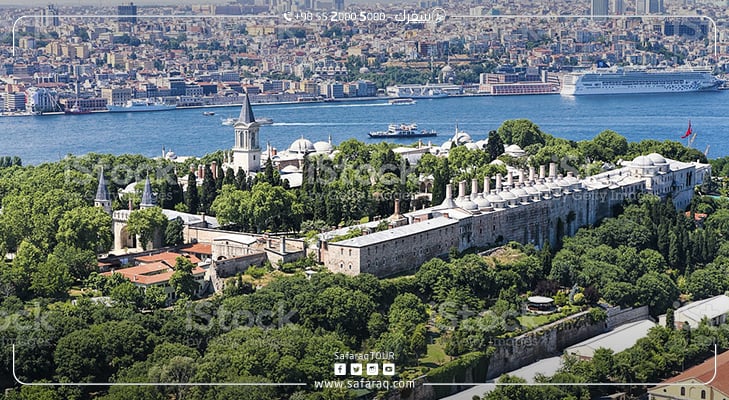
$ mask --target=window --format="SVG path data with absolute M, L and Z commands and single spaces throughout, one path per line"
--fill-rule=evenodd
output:
M 706 399 L 706 392 L 707 391 L 703 390 L 702 389 L 700 398 L 702 399 Z
M 681 387 L 680 392 L 681 395 L 684 396 L 685 396 L 686 392 L 685 387 Z

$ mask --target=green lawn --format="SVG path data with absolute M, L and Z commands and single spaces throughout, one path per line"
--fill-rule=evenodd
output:
M 523 315 L 518 317 L 519 323 L 523 326 L 524 330 L 530 330 L 537 327 L 545 324 L 549 322 L 549 315 Z
M 439 342 L 435 342 L 437 343 L 427 345 L 427 353 L 424 357 L 420 359 L 420 364 L 433 368 L 441 365 L 448 361 L 449 357 L 446 355 L 442 346 Z

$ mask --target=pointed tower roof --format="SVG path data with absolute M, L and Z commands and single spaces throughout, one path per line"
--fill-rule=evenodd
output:
M 98 201 L 109 201 L 110 197 L 103 173 L 103 166 L 99 173 L 98 183 L 96 195 L 95 200 Z
M 155 203 L 153 198 L 151 185 L 149 175 L 147 175 L 141 200 L 140 208 L 155 207 Z
M 237 122 L 240 123 L 250 124 L 256 121 L 253 113 L 248 94 L 245 94 L 244 97 L 245 97 L 243 106 L 242 106 L 239 117 Z

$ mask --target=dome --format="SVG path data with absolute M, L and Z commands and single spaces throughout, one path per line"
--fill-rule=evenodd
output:
M 536 188 L 532 186 L 525 186 L 524 189 L 529 195 L 535 195 L 539 194 L 539 190 Z
M 489 163 L 489 165 L 499 165 L 497 166 L 505 165 L 505 164 L 502 160 L 496 159 Z
M 493 193 L 486 196 L 486 200 L 493 204 L 496 203 L 500 203 L 504 201 L 504 199 L 500 196 L 494 193 Z
M 473 200 L 473 202 L 477 205 L 479 209 L 491 207 L 491 203 L 485 198 L 484 198 L 482 194 L 478 194 Z
M 479 149 L 486 149 L 488 144 L 488 141 L 486 140 L 480 140 L 476 142 L 475 143 Z
M 326 141 L 319 141 L 313 144 L 313 145 L 316 152 L 321 153 L 329 153 L 334 150 L 334 148 L 332 144 Z
M 315 150 L 313 143 L 309 140 L 302 137 L 298 139 L 291 144 L 288 150 L 289 152 L 298 153 L 305 153 L 314 152 Z
M 527 196 L 529 195 L 527 191 L 525 189 L 521 188 L 515 188 L 510 191 L 514 196 L 519 197 Z
M 477 210 L 478 208 L 477 204 L 472 201 L 471 201 L 469 197 L 457 197 L 455 201 L 456 205 L 461 208 L 467 210 Z
M 500 193 L 501 198 L 502 198 L 507 201 L 514 200 L 518 199 L 517 198 L 512 192 L 508 191 L 504 191 Z
M 654 165 L 654 163 L 649 157 L 643 156 L 638 156 L 632 161 L 632 165 L 638 167 L 649 167 Z
M 548 192 L 552 191 L 551 190 L 547 185 L 543 184 L 539 183 L 541 184 L 537 184 L 533 187 L 541 193 Z
M 470 142 L 465 144 L 466 148 L 470 150 L 477 150 L 481 148 L 475 143 Z
M 442 150 L 450 150 L 453 144 L 452 140 L 449 139 L 440 146 Z
M 165 158 L 169 160 L 175 160 L 177 157 L 176 153 L 171 150 L 165 154 Z
M 370 72 L 369 68 L 367 67 L 363 67 L 359 68 L 359 73 L 361 74 L 365 74 Z
M 572 183 L 565 179 L 560 179 L 562 180 L 557 181 L 557 183 L 559 186 L 569 188 L 572 184 Z
M 285 174 L 296 173 L 300 172 L 299 168 L 293 165 L 289 165 L 281 169 L 281 173 Z
M 468 133 L 462 131 L 458 131 L 454 137 L 454 141 L 459 145 L 461 145 L 472 142 L 472 138 L 471 137 Z
M 514 144 L 510 145 L 505 147 L 505 152 L 521 152 L 522 150 L 518 145 Z
M 652 153 L 647 156 L 654 164 L 666 164 L 667 162 L 665 158 L 661 155 L 657 153 Z

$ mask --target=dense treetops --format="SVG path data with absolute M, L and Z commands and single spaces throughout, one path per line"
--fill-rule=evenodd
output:
M 184 260 L 176 265 L 172 283 L 180 300 L 165 310 L 165 293 L 160 287 L 141 292 L 118 273 L 107 277 L 96 274 L 96 254 L 111 247 L 110 216 L 93 205 L 99 167 L 103 165 L 115 209 L 138 208 L 141 186 L 119 198 L 118 192 L 149 174 L 159 205 L 183 211 L 212 213 L 230 228 L 257 231 L 297 231 L 303 226 L 316 229 L 392 214 L 394 198 L 402 198 L 401 209 L 423 206 L 405 195 L 419 191 L 418 177 L 433 175 L 433 203 L 441 202 L 446 182 L 503 173 L 505 167 L 489 163 L 497 158 L 510 165 L 536 165 L 565 158 L 560 168 L 575 168 L 582 173 L 598 172 L 605 165 L 653 151 L 681 161 L 706 160 L 701 153 L 674 142 L 645 141 L 631 144 L 615 132 L 603 131 L 591 141 L 573 142 L 552 137 L 527 120 L 515 120 L 489 133 L 490 143 L 519 144 L 532 158 L 512 159 L 503 155 L 503 145 L 474 150 L 462 146 L 453 148 L 448 159 L 425 155 L 418 166 L 411 166 L 394 153 L 388 143 L 366 144 L 351 139 L 341 143 L 334 159 L 319 156 L 305 159 L 303 187 L 291 190 L 270 165 L 256 178 L 247 178 L 241 171 L 219 170 L 215 179 L 209 166 L 213 159 L 222 166 L 222 151 L 205 157 L 206 177 L 201 180 L 188 173 L 197 160 L 180 164 L 137 156 L 88 155 L 36 166 L 22 166 L 18 160 L 0 164 L 0 252 L 15 254 L 11 264 L 0 260 L 0 325 L 6 338 L 18 341 L 18 374 L 23 381 L 148 382 L 236 381 L 241 382 L 305 382 L 332 378 L 333 352 L 393 351 L 405 375 L 425 372 L 420 360 L 437 348 L 453 358 L 488 349 L 490 339 L 530 329 L 520 315 L 525 294 L 553 295 L 558 305 L 574 304 L 564 312 L 601 301 L 623 306 L 648 305 L 655 316 L 685 300 L 705 298 L 729 290 L 729 202 L 705 197 L 692 202 L 689 216 L 652 196 L 626 206 L 623 213 L 556 243 L 554 249 L 509 244 L 501 257 L 483 258 L 472 254 L 428 261 L 412 276 L 381 281 L 367 274 L 352 278 L 321 271 L 308 280 L 296 265 L 286 265 L 260 289 L 251 284 L 271 269 L 255 268 L 227 285 L 225 292 L 205 301 L 191 301 L 197 287 Z M 553 380 L 646 380 L 669 376 L 681 362 L 695 362 L 705 354 L 695 337 L 717 337 L 726 349 L 726 331 L 701 327 L 697 334 L 658 329 L 628 352 L 618 355 L 602 354 L 591 364 L 572 362 Z M 5 399 L 137 399 L 195 398 L 208 399 L 348 399 L 349 392 L 335 390 L 320 394 L 303 389 L 260 387 L 218 388 L 165 387 L 121 387 L 99 392 L 71 387 L 58 389 L 26 387 L 6 394 Z M 165 244 L 181 243 L 181 220 L 168 221 L 158 207 L 131 212 L 128 227 L 147 243 L 155 230 L 163 234 Z M 583 398 L 588 389 L 565 388 L 531 392 L 506 387 L 493 392 L 511 398 Z M 109 305 L 80 298 L 74 306 L 68 299 L 72 285 L 111 299 Z M 11 387 L 9 346 L 1 347 L 0 385 Z M 708 214 L 702 225 L 693 215 Z M 572 299 L 567 294 L 575 284 L 578 288 Z

